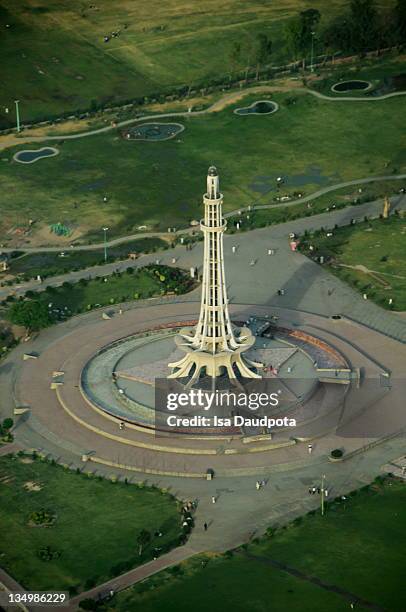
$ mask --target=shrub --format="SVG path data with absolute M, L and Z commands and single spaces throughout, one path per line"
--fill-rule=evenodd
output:
M 29 516 L 29 522 L 34 524 L 38 526 L 48 526 L 52 525 L 55 521 L 55 513 L 44 509 L 39 509 L 41 510 L 31 512 Z
M 96 586 L 97 581 L 96 578 L 92 577 L 90 577 L 85 581 L 84 586 L 85 590 L 88 590 Z
M 3 421 L 2 426 L 4 430 L 8 430 L 12 428 L 14 423 L 12 418 L 5 418 Z
M 334 458 L 341 458 L 343 455 L 343 451 L 340 449 L 335 449 L 331 451 L 331 457 Z
M 40 548 L 37 553 L 38 557 L 43 561 L 51 561 L 60 557 L 61 555 L 60 551 L 54 550 L 49 547 L 50 546 L 47 546 Z

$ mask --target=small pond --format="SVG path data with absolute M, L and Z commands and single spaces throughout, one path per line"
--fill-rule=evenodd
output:
M 59 150 L 52 147 L 45 147 L 35 150 L 25 150 L 17 152 L 13 157 L 14 160 L 18 162 L 28 164 L 33 163 L 43 158 L 55 156 L 59 154 Z
M 360 80 L 349 80 L 336 83 L 331 87 L 332 92 L 341 93 L 352 91 L 365 91 L 371 88 L 372 84 L 368 81 Z
M 153 142 L 166 140 L 174 138 L 185 129 L 184 125 L 177 123 L 145 123 L 147 124 L 137 125 L 129 128 L 123 132 L 123 137 L 128 140 L 149 141 Z
M 271 114 L 277 111 L 279 107 L 277 103 L 269 100 L 261 100 L 253 103 L 249 106 L 240 108 L 234 110 L 234 113 L 239 115 L 262 114 Z

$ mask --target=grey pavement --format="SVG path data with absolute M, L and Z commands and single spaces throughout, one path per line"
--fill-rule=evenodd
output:
M 363 300 L 360 295 L 322 267 L 301 254 L 290 252 L 288 236 L 290 232 L 300 233 L 309 230 L 333 228 L 335 224 L 348 225 L 352 219 L 362 220 L 365 215 L 376 216 L 381 212 L 382 201 L 377 201 L 296 220 L 247 232 L 226 235 L 224 239 L 229 299 L 231 303 L 248 304 L 254 303 L 307 311 L 328 316 L 340 314 L 360 322 L 390 337 L 406 341 L 406 321 L 395 313 L 383 310 L 371 302 Z M 202 255 L 202 243 L 196 243 L 190 252 L 182 245 L 159 253 L 144 255 L 134 262 L 128 260 L 91 268 L 47 279 L 45 285 L 57 286 L 66 281 L 74 282 L 80 279 L 110 274 L 115 270 L 122 271 L 129 267 L 137 267 L 158 261 L 163 264 L 179 266 L 188 269 L 192 266 L 201 269 Z M 37 290 L 44 288 L 37 282 L 31 281 L 12 288 L 16 295 L 23 295 L 28 289 Z M 406 195 L 393 197 L 393 204 L 403 211 L 406 207 Z M 199 290 L 181 299 L 199 301 Z M 10 288 L 0 288 L 0 299 L 4 299 L 10 292 Z M 273 257 L 267 254 L 269 247 L 275 250 Z M 278 296 L 278 289 L 285 289 L 285 295 Z M 232 246 L 237 246 L 236 252 L 232 254 Z M 256 265 L 250 265 L 253 260 Z

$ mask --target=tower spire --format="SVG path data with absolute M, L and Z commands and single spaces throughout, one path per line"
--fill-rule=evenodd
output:
M 204 217 L 199 224 L 204 236 L 204 255 L 202 289 L 200 313 L 197 325 L 193 332 L 183 329 L 176 338 L 176 345 L 187 353 L 179 362 L 169 364 L 173 371 L 168 378 L 181 378 L 190 377 L 190 383 L 194 382 L 204 373 L 215 378 L 226 371 L 229 378 L 236 378 L 237 374 L 247 378 L 262 378 L 252 369 L 263 365 L 243 359 L 241 353 L 254 345 L 255 339 L 249 329 L 245 327 L 237 331 L 232 324 L 229 315 L 225 275 L 223 245 L 223 235 L 226 229 L 226 222 L 222 215 L 223 196 L 220 192 L 218 169 L 210 165 L 207 176 L 207 192 L 203 195 L 204 209 Z

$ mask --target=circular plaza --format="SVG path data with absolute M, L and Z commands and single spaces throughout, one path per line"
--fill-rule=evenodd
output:
M 298 421 L 294 431 L 281 428 L 274 432 L 261 428 L 189 433 L 168 431 L 155 426 L 153 378 L 168 375 L 167 363 L 175 356 L 174 336 L 179 328 L 194 325 L 199 303 L 177 301 L 119 310 L 106 319 L 100 312 L 82 316 L 43 332 L 34 342 L 31 351 L 23 358 L 13 389 L 17 407 L 29 409 L 31 422 L 63 450 L 70 450 L 87 462 L 115 467 L 129 471 L 173 476 L 204 477 L 209 468 L 219 475 L 236 476 L 261 472 L 271 465 L 292 466 L 299 460 L 310 441 L 319 439 L 330 450 L 337 446 L 337 431 L 357 416 L 347 408 L 351 395 L 359 392 L 359 366 L 364 363 L 379 379 L 379 369 L 340 334 L 340 340 L 329 332 L 332 321 L 321 316 L 255 305 L 234 305 L 229 309 L 234 322 L 249 322 L 257 340 L 253 349 L 264 364 L 263 377 L 274 390 L 284 389 L 290 393 L 290 404 L 282 407 L 283 413 L 293 416 Z M 333 324 L 346 327 L 341 319 Z
M 101 348 L 86 363 L 80 375 L 80 389 L 90 406 L 118 419 L 125 423 L 160 432 L 168 432 L 165 410 L 161 409 L 157 401 L 157 387 L 161 381 L 165 383 L 171 370 L 168 364 L 179 359 L 181 354 L 174 341 L 180 325 L 176 321 L 164 329 L 150 329 L 118 340 Z M 262 317 L 251 317 L 246 323 L 252 330 L 255 336 L 255 344 L 247 354 L 248 358 L 262 365 L 260 369 L 262 391 L 281 393 L 281 386 L 285 391 L 283 398 L 268 416 L 277 417 L 289 415 L 303 425 L 318 418 L 333 408 L 334 404 L 325 403 L 315 406 L 311 401 L 330 375 L 344 384 L 339 388 L 342 393 L 347 391 L 351 371 L 344 357 L 326 343 L 310 335 L 279 326 L 266 315 Z M 189 427 L 186 433 L 180 429 L 171 429 L 172 433 L 192 435 L 249 436 L 272 433 L 265 428 L 227 428 L 205 429 Z M 221 377 L 215 382 L 220 386 L 227 383 L 226 377 Z M 331 393 L 327 393 L 338 401 L 343 394 Z M 182 390 L 185 385 L 173 383 L 173 389 Z M 193 407 L 190 412 L 194 414 L 200 412 Z M 255 383 L 246 388 L 256 388 Z

